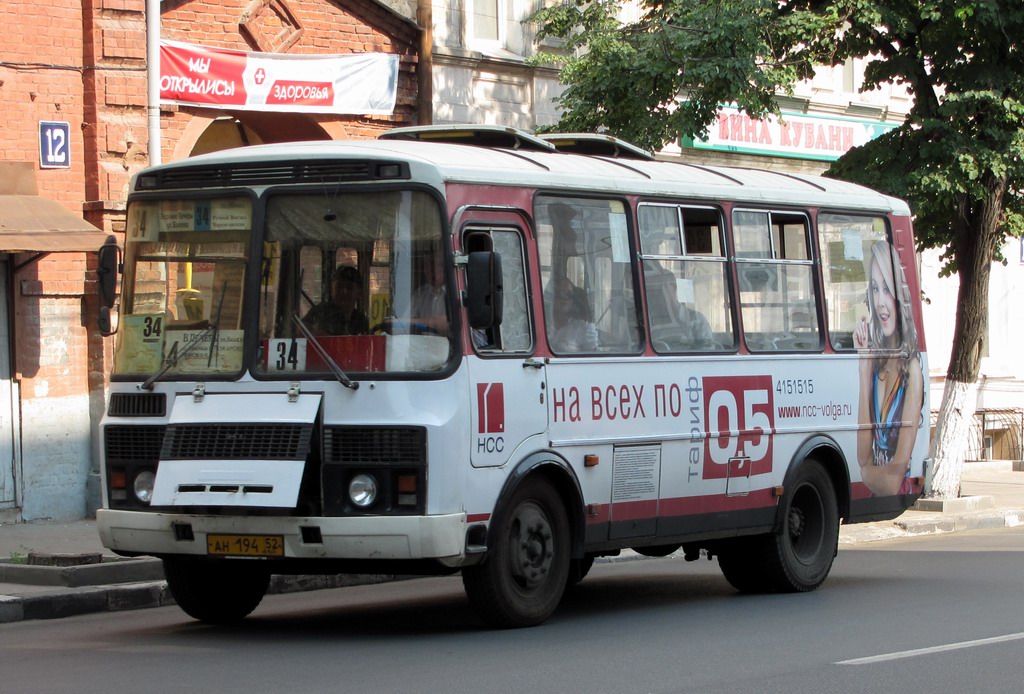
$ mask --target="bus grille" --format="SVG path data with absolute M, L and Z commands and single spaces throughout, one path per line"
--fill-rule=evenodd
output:
M 109 462 L 158 461 L 166 429 L 163 425 L 149 426 L 128 426 L 115 425 L 105 427 L 104 434 L 106 457 Z
M 324 462 L 334 464 L 357 465 L 420 465 L 425 462 L 426 452 L 426 429 L 416 427 L 394 428 L 360 427 L 334 427 L 325 429 Z
M 244 425 L 213 424 L 209 425 L 175 425 L 168 428 L 160 460 L 184 459 L 195 460 L 263 459 L 270 460 L 305 460 L 308 454 L 312 431 L 312 424 L 292 425 Z
M 108 408 L 108 415 L 128 417 L 134 416 L 145 417 L 163 417 L 166 413 L 166 395 L 162 393 L 113 393 L 110 397 Z

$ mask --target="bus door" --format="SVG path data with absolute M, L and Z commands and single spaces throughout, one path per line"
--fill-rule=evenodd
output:
M 540 439 L 547 428 L 546 371 L 543 360 L 532 357 L 535 343 L 526 257 L 525 237 L 520 217 L 509 213 L 483 212 L 468 212 L 463 227 L 463 252 L 492 251 L 500 257 L 503 282 L 502 324 L 486 330 L 469 329 L 469 347 L 472 356 L 468 359 L 471 411 L 471 459 L 473 467 L 490 467 L 504 465 L 521 446 L 533 437 Z

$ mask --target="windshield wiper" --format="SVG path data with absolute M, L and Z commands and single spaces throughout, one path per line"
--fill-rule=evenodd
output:
M 319 341 L 316 336 L 312 333 L 297 314 L 293 313 L 291 317 L 308 344 L 312 345 L 314 349 L 320 357 L 328 366 L 332 373 L 342 385 L 353 390 L 359 389 L 359 383 L 354 381 L 348 377 Z
M 166 360 L 163 367 L 144 381 L 138 388 L 145 390 L 152 390 L 154 383 L 158 380 L 187 355 L 209 335 L 211 339 L 207 366 L 211 367 L 215 349 L 219 348 L 219 320 L 228 284 L 225 280 L 220 296 L 216 313 L 213 322 L 196 335 L 182 348 L 176 351 L 173 356 Z

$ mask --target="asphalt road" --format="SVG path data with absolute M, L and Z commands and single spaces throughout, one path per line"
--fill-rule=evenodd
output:
M 570 592 L 556 616 L 538 629 L 486 631 L 468 608 L 458 578 L 434 578 L 310 593 L 269 596 L 249 620 L 232 627 L 208 627 L 192 621 L 174 607 L 0 625 L 0 690 L 13 693 L 106 692 L 472 692 L 700 693 L 941 692 L 1020 692 L 1024 678 L 1024 527 L 893 541 L 842 549 L 830 577 L 819 591 L 801 595 L 738 596 L 724 581 L 715 562 L 659 559 L 596 565 L 590 577 Z

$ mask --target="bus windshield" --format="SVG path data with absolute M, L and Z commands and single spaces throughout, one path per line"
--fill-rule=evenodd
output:
M 170 378 L 187 375 L 231 377 L 247 367 L 269 377 L 299 373 L 327 374 L 339 368 L 345 373 L 436 372 L 446 367 L 452 355 L 451 313 L 443 253 L 441 211 L 436 199 L 420 191 L 282 194 L 267 197 L 261 257 L 251 258 L 254 206 L 248 197 L 132 201 L 129 206 L 121 321 L 113 371 L 116 375 Z M 244 364 L 246 315 L 258 314 L 258 347 L 254 364 Z M 258 306 L 244 312 L 246 282 L 259 283 Z
M 259 299 L 259 357 L 254 369 L 267 375 L 328 372 L 331 361 L 346 373 L 387 372 L 433 372 L 443 369 L 452 356 L 451 319 L 443 253 L 441 211 L 435 199 L 426 193 L 410 191 L 279 194 L 267 200 Z
M 252 232 L 252 202 L 244 197 L 133 201 L 128 208 L 121 314 L 113 374 L 152 376 L 166 366 L 166 374 L 233 374 L 242 370 L 244 338 L 242 311 Z

